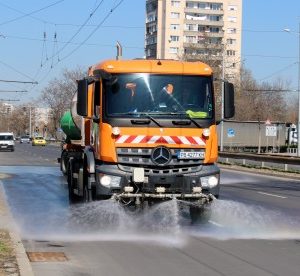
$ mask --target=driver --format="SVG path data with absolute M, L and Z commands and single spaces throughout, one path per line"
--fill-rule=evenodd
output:
M 160 109 L 169 109 L 172 111 L 184 110 L 183 109 L 183 107 L 181 105 L 174 96 L 174 86 L 171 84 L 167 84 L 161 91 L 159 96 L 158 105 Z

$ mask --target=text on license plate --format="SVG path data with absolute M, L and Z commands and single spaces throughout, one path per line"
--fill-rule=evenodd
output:
M 203 152 L 189 152 L 182 151 L 178 152 L 178 159 L 204 159 L 205 155 L 205 153 Z
M 7 148 L 7 146 L 1 146 L 1 148 Z

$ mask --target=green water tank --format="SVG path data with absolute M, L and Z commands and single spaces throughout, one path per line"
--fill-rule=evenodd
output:
M 60 121 L 61 128 L 65 134 L 66 134 L 68 139 L 73 140 L 80 140 L 81 138 L 81 132 L 74 122 L 73 118 L 70 111 L 66 111 L 62 117 Z

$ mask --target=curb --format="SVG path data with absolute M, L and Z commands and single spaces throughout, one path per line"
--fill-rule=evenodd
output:
M 33 270 L 28 258 L 24 247 L 22 243 L 21 238 L 16 229 L 16 225 L 13 218 L 6 200 L 5 192 L 1 180 L 0 181 L 0 228 L 2 228 L 8 231 L 14 248 L 20 275 L 23 276 L 34 276 Z

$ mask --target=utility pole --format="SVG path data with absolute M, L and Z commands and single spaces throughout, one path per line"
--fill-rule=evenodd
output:
M 32 137 L 32 131 L 31 116 L 31 106 L 29 106 L 29 136 Z
M 224 90 L 225 72 L 225 63 L 224 65 L 225 57 L 225 49 L 223 49 L 222 60 L 222 69 L 221 92 L 221 125 L 220 142 L 220 150 L 222 153 L 223 149 L 224 129 L 224 121 L 223 123 L 224 117 Z
M 300 21 L 299 19 L 298 34 L 298 45 L 299 49 L 298 58 L 298 119 L 297 136 L 297 156 L 300 157 L 300 136 L 299 138 L 300 130 Z

